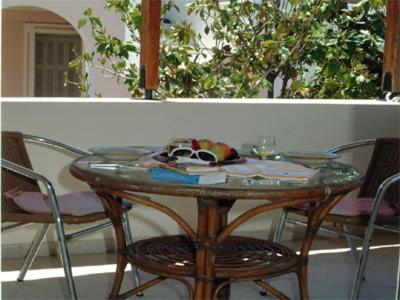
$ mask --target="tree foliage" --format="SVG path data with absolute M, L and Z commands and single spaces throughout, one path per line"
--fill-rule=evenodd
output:
M 349 7 L 345 0 L 231 0 L 223 5 L 211 0 L 192 0 L 186 6 L 188 15 L 201 19 L 205 32 L 195 32 L 189 22 L 184 20 L 171 26 L 162 23 L 162 36 L 160 50 L 160 87 L 157 97 L 226 98 L 258 97 L 263 89 L 271 92 L 276 77 L 282 78 L 283 84 L 279 97 L 292 98 L 375 98 L 381 95 L 380 89 L 385 25 L 385 0 L 363 0 Z M 142 97 L 143 93 L 139 86 L 139 69 L 134 59 L 140 52 L 141 5 L 128 0 L 106 0 L 105 8 L 116 12 L 129 31 L 130 39 L 125 42 L 109 34 L 100 19 L 93 14 L 90 8 L 84 12 L 85 18 L 79 21 L 79 27 L 90 25 L 96 45 L 96 51 L 79 56 L 69 64 L 81 74 L 79 83 L 66 82 L 79 85 L 81 90 L 87 93 L 91 87 L 84 71 L 87 67 L 96 68 L 124 83 L 134 99 Z M 162 9 L 163 20 L 171 10 L 179 9 L 171 0 L 166 2 Z

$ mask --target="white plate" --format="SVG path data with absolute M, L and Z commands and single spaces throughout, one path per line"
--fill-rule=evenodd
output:
M 293 162 L 303 164 L 303 165 L 314 166 L 322 165 L 326 163 L 331 160 L 339 158 L 340 156 L 336 154 L 324 152 L 308 151 L 288 151 L 290 152 L 286 152 L 286 156 Z
M 99 155 L 107 159 L 112 160 L 136 160 L 142 157 L 156 152 L 160 150 L 160 147 L 153 147 L 129 146 L 119 147 L 115 146 L 107 146 L 103 147 L 96 147 L 88 149 L 94 154 Z

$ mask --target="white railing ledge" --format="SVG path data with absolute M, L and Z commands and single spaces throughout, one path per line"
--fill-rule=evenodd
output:
M 203 99 L 190 99 L 178 98 L 176 99 L 171 99 L 165 100 L 165 102 L 178 103 L 194 103 L 199 104 L 203 103 L 212 104 L 309 104 L 316 105 L 314 104 L 323 105 L 395 105 L 400 106 L 398 103 L 389 102 L 381 100 L 354 100 L 332 99 L 256 99 Z
M 332 99 L 224 99 L 221 98 L 217 99 L 207 98 L 209 99 L 179 98 L 163 100 L 142 100 L 126 98 L 32 98 L 16 97 L 14 98 L 2 98 L 1 102 L 37 102 L 41 103 L 52 102 L 52 103 L 57 102 L 64 103 L 68 102 L 73 103 L 111 103 L 154 104 L 172 103 L 191 104 L 248 104 L 252 105 L 261 104 L 287 104 L 310 105 L 377 105 L 400 106 L 400 103 L 389 102 L 381 100 L 354 100 Z

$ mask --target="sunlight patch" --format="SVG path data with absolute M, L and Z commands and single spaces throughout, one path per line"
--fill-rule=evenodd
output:
M 76 267 L 72 267 L 73 276 L 76 277 L 97 274 L 115 273 L 116 269 L 116 264 L 109 264 L 105 265 L 85 266 Z M 35 269 L 29 270 L 25 277 L 26 281 L 32 280 L 36 280 L 52 278 L 64 277 L 64 272 L 63 268 L 48 268 L 46 269 Z M 309 255 L 330 254 L 350 252 L 350 248 L 339 248 L 335 249 L 311 250 Z M 9 282 L 16 281 L 19 271 L 1 271 L 1 282 Z M 374 246 L 370 247 L 370 250 L 382 249 L 387 248 L 399 248 L 400 244 L 393 244 L 391 245 L 386 245 Z M 129 264 L 127 267 L 127 271 L 132 269 Z M 363 248 L 358 246 L 357 250 L 361 250 Z M 297 252 L 298 255 L 301 252 Z M 246 258 L 242 259 L 246 261 Z
M 349 252 L 352 250 L 349 248 L 339 248 L 335 249 L 329 249 L 315 250 L 311 250 L 309 253 L 309 255 L 313 255 L 335 253 L 342 253 Z M 381 249 L 388 248 L 399 248 L 400 246 L 400 244 L 394 244 L 390 245 L 371 246 L 370 249 L 371 250 Z M 362 250 L 362 247 L 357 247 L 357 250 L 360 251 Z M 296 253 L 298 254 L 301 252 L 297 251 Z
M 76 277 L 89 275 L 96 274 L 111 273 L 115 273 L 116 269 L 116 264 L 111 264 L 107 265 L 86 266 L 76 267 L 72 267 L 73 276 Z M 25 277 L 24 281 L 31 280 L 37 280 L 51 278 L 64 277 L 64 268 L 49 268 L 47 269 L 33 269 L 28 271 Z M 1 271 L 1 281 L 4 282 L 16 281 L 19 271 Z M 130 269 L 130 265 L 128 268 Z

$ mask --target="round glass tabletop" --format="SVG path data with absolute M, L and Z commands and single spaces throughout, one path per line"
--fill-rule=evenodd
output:
M 159 181 L 150 178 L 148 170 L 140 167 L 136 167 L 135 158 L 115 161 L 110 161 L 100 155 L 90 155 L 75 160 L 72 164 L 70 168 L 71 173 L 79 179 L 86 182 L 92 186 L 99 186 L 109 188 L 140 192 L 189 196 L 211 196 L 229 198 L 228 196 L 246 198 L 257 198 L 263 195 L 284 192 L 288 193 L 298 191 L 307 191 L 311 196 L 313 190 L 317 196 L 325 192 L 328 187 L 333 193 L 334 191 L 342 193 L 346 190 L 351 190 L 358 187 L 362 179 L 360 172 L 351 166 L 338 162 L 330 161 L 319 167 L 317 174 L 307 181 L 294 181 L 273 179 L 228 177 L 226 183 L 222 183 L 209 185 L 194 185 L 171 182 Z

